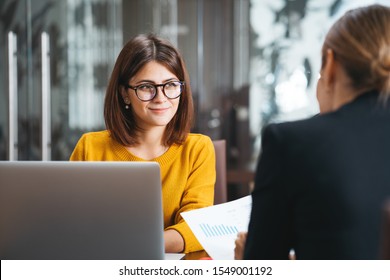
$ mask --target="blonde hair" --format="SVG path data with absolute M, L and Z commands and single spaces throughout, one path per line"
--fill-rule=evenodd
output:
M 329 31 L 325 39 L 322 50 L 322 64 L 324 67 L 326 60 L 326 51 L 331 48 L 335 55 L 335 59 L 340 62 L 346 72 L 352 81 L 352 86 L 361 93 L 374 90 L 379 91 L 382 99 L 387 100 L 390 96 L 390 7 L 376 4 L 348 11 L 339 19 L 335 22 Z

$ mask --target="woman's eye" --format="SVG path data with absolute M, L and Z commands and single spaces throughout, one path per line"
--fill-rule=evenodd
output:
M 154 88 L 153 86 L 149 84 L 144 84 L 146 85 L 142 85 L 138 86 L 139 91 L 140 90 L 147 91 L 153 90 Z
M 167 88 L 174 88 L 180 85 L 179 84 L 178 82 L 170 82 L 165 85 Z

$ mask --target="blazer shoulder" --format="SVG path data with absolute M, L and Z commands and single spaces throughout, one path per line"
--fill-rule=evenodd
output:
M 323 136 L 324 135 L 329 135 L 333 129 L 333 126 L 338 123 L 335 121 L 333 116 L 327 116 L 317 115 L 306 119 L 286 122 L 269 124 L 263 129 L 262 136 L 264 140 L 268 139 L 272 139 L 272 141 L 279 141 L 277 142 L 288 141 L 293 142 L 295 141 L 304 143 L 305 142 L 307 143 Z

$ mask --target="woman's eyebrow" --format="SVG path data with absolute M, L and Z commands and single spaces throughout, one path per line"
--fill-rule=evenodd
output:
M 135 84 L 144 83 L 159 84 L 152 80 L 144 79 L 136 82 L 135 83 Z M 179 79 L 175 77 L 173 77 L 162 81 L 162 83 L 165 83 L 171 81 L 178 81 Z

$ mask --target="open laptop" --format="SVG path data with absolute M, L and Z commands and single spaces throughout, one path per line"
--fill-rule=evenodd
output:
M 0 256 L 2 260 L 13 259 L 77 260 L 86 259 L 96 260 L 151 259 L 164 259 L 163 221 L 160 171 L 159 165 L 155 162 L 62 162 L 2 161 L 0 165 Z

